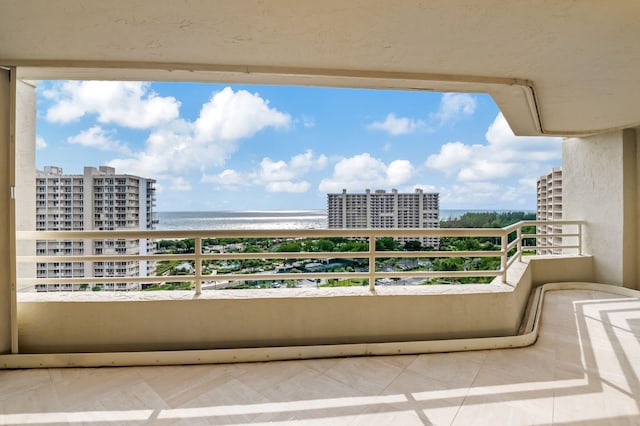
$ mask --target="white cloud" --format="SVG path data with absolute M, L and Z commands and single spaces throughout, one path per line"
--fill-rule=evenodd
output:
M 472 95 L 461 93 L 446 93 L 442 96 L 438 111 L 435 116 L 440 122 L 442 124 L 453 120 L 462 115 L 472 115 L 475 111 L 477 105 L 476 100 Z
M 252 94 L 244 90 L 234 91 L 229 87 L 227 87 L 214 95 L 209 102 L 202 107 L 199 118 L 194 123 L 196 138 L 204 141 L 217 140 L 236 140 L 254 136 L 257 132 L 267 127 L 283 128 L 289 126 L 291 122 L 291 116 L 268 107 L 268 102 L 257 94 Z
M 395 160 L 388 165 L 386 172 L 388 185 L 392 185 L 393 186 L 402 184 L 408 181 L 413 175 L 414 169 L 411 163 L 407 160 Z
M 192 187 L 190 183 L 183 177 L 174 177 L 170 179 L 170 184 L 169 189 L 176 191 L 188 191 L 192 189 Z
M 260 171 L 259 173 L 260 179 L 269 182 L 271 182 L 292 179 L 295 175 L 293 171 L 288 167 L 287 163 L 281 160 L 276 162 L 267 157 L 261 161 L 260 166 Z
M 39 135 L 37 135 L 36 138 L 36 149 L 43 149 L 47 147 L 47 144 L 44 138 Z
M 77 135 L 68 138 L 67 141 L 72 144 L 78 144 L 83 146 L 90 147 L 105 151 L 118 151 L 124 153 L 129 153 L 130 151 L 127 146 L 119 141 L 112 139 L 111 136 L 116 134 L 115 130 L 110 131 L 106 131 L 99 126 L 95 125 L 89 129 L 81 132 Z
M 257 178 L 256 183 L 267 182 L 271 183 L 276 182 L 289 181 L 300 177 L 309 172 L 323 169 L 326 165 L 328 161 L 327 157 L 323 154 L 315 158 L 312 150 L 308 150 L 304 153 L 292 157 L 288 163 L 282 160 L 274 161 L 267 157 L 263 158 L 260 164 L 260 168 L 257 174 Z M 278 188 L 278 185 L 272 185 L 271 188 Z M 279 192 L 275 190 L 270 190 L 270 192 Z M 299 189 L 305 186 L 296 186 Z M 294 191 L 298 193 L 303 191 Z M 283 188 L 288 186 L 286 184 Z
M 197 170 L 205 173 L 208 168 L 223 166 L 230 155 L 236 151 L 239 140 L 253 136 L 260 131 L 270 127 L 275 128 L 287 127 L 291 120 L 290 116 L 268 107 L 268 103 L 258 95 L 242 90 L 235 92 L 228 87 L 214 94 L 211 98 L 201 109 L 199 116 L 193 123 L 179 118 L 154 130 L 147 139 L 145 150 L 124 158 L 112 160 L 109 164 L 121 170 L 145 176 L 177 176 Z
M 403 117 L 396 117 L 394 113 L 389 113 L 384 121 L 375 122 L 367 126 L 370 130 L 381 130 L 386 132 L 390 135 L 395 136 L 412 133 L 418 129 L 423 128 L 430 133 L 438 129 L 437 128 L 454 121 L 461 116 L 467 116 L 472 115 L 475 111 L 477 106 L 477 102 L 475 97 L 471 95 L 462 93 L 445 93 L 442 96 L 437 112 L 429 114 L 429 127 L 424 120 L 420 120 Z
M 447 174 L 455 174 L 458 180 L 464 182 L 473 182 L 492 181 L 502 179 L 532 179 L 546 172 L 550 162 L 555 162 L 561 159 L 561 139 L 548 137 L 516 137 L 509 127 L 503 115 L 500 112 L 488 129 L 485 136 L 487 144 L 466 145 L 461 142 L 453 142 L 442 145 L 439 153 L 428 157 L 425 164 L 429 168 L 439 170 Z
M 382 130 L 393 136 L 396 136 L 410 133 L 425 125 L 425 124 L 422 120 L 418 120 L 407 118 L 398 118 L 393 113 L 389 113 L 384 122 L 375 122 L 369 125 L 368 128 L 374 130 Z
M 325 155 L 314 156 L 312 149 L 301 154 L 291 157 L 289 161 L 280 160 L 275 161 L 267 157 L 263 158 L 257 171 L 248 173 L 241 173 L 231 169 L 227 169 L 217 175 L 204 175 L 201 181 L 225 185 L 227 189 L 236 189 L 241 186 L 254 185 L 263 186 L 267 192 L 294 192 L 298 193 L 308 191 L 311 185 L 308 181 L 298 179 L 310 172 L 323 169 L 329 161 Z
M 299 173 L 311 170 L 321 170 L 325 168 L 328 162 L 328 159 L 325 155 L 321 154 L 318 157 L 314 158 L 313 151 L 309 149 L 305 153 L 297 155 L 291 158 L 290 167 L 298 173 Z
M 502 162 L 497 164 L 483 159 L 472 161 L 471 165 L 460 170 L 458 174 L 458 179 L 461 181 L 485 181 L 505 178 L 509 176 L 518 169 L 519 164 Z
M 451 143 L 447 143 L 441 146 L 440 153 L 429 156 L 426 162 L 427 167 L 442 171 L 446 174 L 450 174 L 460 165 L 468 163 L 470 161 L 473 154 L 473 148 L 460 142 L 453 142 Z
M 368 153 L 364 153 L 348 158 L 342 159 L 335 165 L 333 175 L 329 178 L 323 179 L 319 185 L 320 192 L 340 192 L 343 188 L 352 191 L 367 189 L 374 189 L 378 187 L 385 188 L 391 186 L 404 184 L 410 179 L 413 174 L 413 167 L 409 161 L 403 160 L 397 160 L 387 165 L 379 159 L 374 158 Z
M 278 181 L 276 182 L 268 182 L 265 187 L 268 192 L 278 192 L 299 193 L 307 192 L 310 187 L 310 183 L 306 181 L 297 182 L 285 181 Z
M 174 97 L 162 97 L 149 90 L 150 83 L 135 82 L 89 81 L 68 81 L 44 92 L 44 96 L 54 101 L 54 105 L 47 110 L 46 117 L 49 122 L 67 123 L 78 119 L 87 114 L 96 114 L 98 122 L 139 129 L 151 128 L 175 119 L 179 116 L 180 103 Z
M 235 186 L 242 185 L 248 183 L 246 177 L 234 170 L 230 169 L 226 169 L 218 174 L 213 176 L 209 175 L 203 175 L 202 182 L 206 182 L 217 183 L 224 185 L 231 185 Z

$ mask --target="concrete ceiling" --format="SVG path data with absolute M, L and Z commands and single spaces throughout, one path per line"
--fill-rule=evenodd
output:
M 486 0 L 243 0 L 225 1 L 203 0 L 120 0 L 98 1 L 70 0 L 0 0 L 0 66 L 18 66 L 22 79 L 75 78 L 244 82 L 478 92 L 491 93 L 516 133 L 525 135 L 546 134 L 570 135 L 591 133 L 640 125 L 640 0 L 522 1 Z

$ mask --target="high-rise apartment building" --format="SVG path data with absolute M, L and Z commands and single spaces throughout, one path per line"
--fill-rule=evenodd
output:
M 390 192 L 379 190 L 372 192 L 368 189 L 363 193 L 349 193 L 345 190 L 340 193 L 328 194 L 328 228 L 439 228 L 439 193 L 425 193 L 419 188 L 413 193 L 400 193 L 394 189 Z M 437 248 L 439 244 L 439 237 L 429 238 L 399 238 L 400 241 L 419 240 L 426 246 Z
M 116 174 L 114 168 L 102 166 L 97 169 L 93 167 L 85 167 L 82 175 L 63 174 L 62 168 L 50 166 L 36 172 L 36 230 L 55 231 L 106 230 L 151 230 L 157 222 L 154 215 L 155 197 L 155 180 L 124 174 Z M 154 265 L 149 261 L 123 262 L 62 262 L 37 264 L 37 277 L 48 278 L 91 277 L 128 277 L 149 276 L 153 271 Z M 146 254 L 153 251 L 153 242 L 146 239 L 83 239 L 71 241 L 38 241 L 36 245 L 37 255 L 75 255 L 94 254 L 115 255 Z M 88 288 L 87 284 L 37 284 L 36 291 L 62 290 L 79 290 Z M 138 283 L 104 283 L 98 287 L 113 290 L 131 290 L 140 288 Z
M 540 177 L 537 181 L 537 202 L 536 219 L 541 221 L 550 220 L 558 220 L 562 219 L 562 168 L 553 168 L 548 174 Z M 557 235 L 562 233 L 562 227 L 558 225 L 537 226 L 537 233 L 547 235 L 538 238 L 536 245 L 539 247 L 545 247 L 558 246 L 562 244 L 562 237 Z M 537 254 L 560 254 L 562 249 L 543 248 L 537 249 Z

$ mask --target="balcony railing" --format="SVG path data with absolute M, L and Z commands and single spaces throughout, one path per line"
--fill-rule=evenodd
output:
M 93 231 L 18 231 L 16 236 L 18 241 L 61 241 L 95 239 L 129 240 L 133 239 L 162 240 L 194 239 L 194 249 L 192 253 L 167 254 L 115 254 L 97 255 L 17 256 L 18 263 L 81 262 L 142 262 L 179 261 L 192 263 L 194 269 L 187 274 L 133 277 L 100 277 L 18 278 L 18 289 L 29 285 L 58 284 L 94 284 L 128 283 L 151 284 L 177 282 L 193 282 L 195 294 L 200 294 L 204 283 L 216 282 L 336 279 L 366 279 L 372 292 L 378 280 L 414 277 L 425 278 L 447 278 L 500 277 L 502 282 L 506 282 L 506 270 L 526 253 L 531 254 L 541 251 L 551 254 L 582 254 L 583 221 L 556 220 L 552 221 L 524 221 L 502 228 L 374 229 L 256 230 L 230 230 L 166 231 L 148 230 Z M 243 239 L 262 238 L 284 240 L 333 238 L 332 237 L 355 239 L 366 243 L 367 251 L 277 252 L 242 253 L 234 252 L 211 253 L 203 251 L 203 242 L 210 239 L 237 238 Z M 226 273 L 210 275 L 204 273 L 203 261 L 237 261 L 251 259 L 273 260 L 316 259 L 358 259 L 365 268 L 351 272 L 340 272 Z M 454 251 L 446 250 L 388 251 L 377 249 L 375 241 L 383 237 L 425 239 L 429 238 L 464 237 L 491 239 L 500 248 L 493 250 L 474 250 Z M 500 258 L 499 267 L 492 270 L 381 270 L 378 266 L 384 259 L 485 258 Z M 523 233 L 523 228 L 536 229 L 547 225 L 553 225 L 553 234 Z

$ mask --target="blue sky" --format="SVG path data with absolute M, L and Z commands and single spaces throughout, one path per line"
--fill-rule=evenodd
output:
M 111 165 L 119 172 L 157 179 L 157 211 L 258 210 L 285 210 L 326 208 L 326 194 L 343 190 L 358 192 L 368 188 L 411 192 L 418 187 L 430 192 L 439 192 L 442 209 L 535 209 L 535 179 L 561 164 L 561 142 L 559 138 L 515 137 L 489 95 L 328 88 L 178 83 L 43 81 L 38 84 L 36 166 L 54 165 L 63 167 L 66 173 L 81 173 L 84 166 Z

